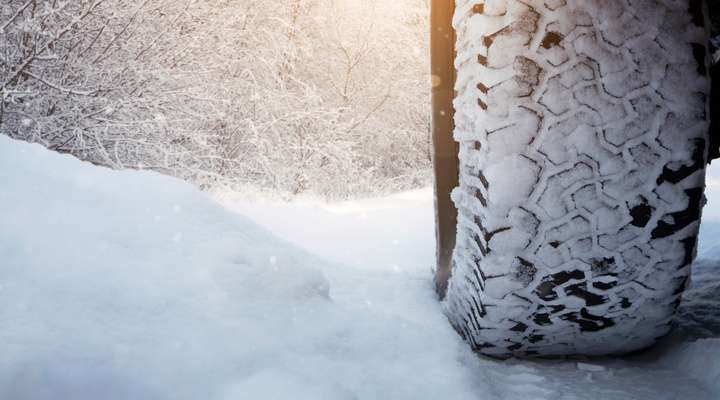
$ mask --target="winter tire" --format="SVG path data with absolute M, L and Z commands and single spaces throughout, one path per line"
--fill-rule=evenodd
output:
M 496 357 L 626 353 L 645 348 L 669 332 L 673 315 L 687 284 L 696 247 L 701 212 L 708 147 L 709 84 L 703 3 L 693 0 L 458 0 L 453 23 L 456 30 L 455 139 L 459 144 L 459 186 L 452 194 L 458 214 L 456 242 L 444 305 L 453 326 L 479 352 Z

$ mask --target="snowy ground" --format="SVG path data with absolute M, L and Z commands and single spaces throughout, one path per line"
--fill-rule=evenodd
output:
M 301 247 L 335 262 L 324 272 L 331 282 L 331 295 L 335 301 L 349 305 L 369 302 L 399 317 L 411 317 L 435 323 L 434 314 L 439 312 L 435 303 L 428 304 L 430 270 L 434 257 L 432 192 L 428 189 L 395 195 L 386 198 L 331 204 L 313 201 L 299 201 L 292 204 L 246 201 L 239 194 L 218 196 L 220 201 L 231 209 L 248 216 L 274 233 Z M 676 332 L 651 351 L 618 360 L 606 358 L 585 360 L 530 362 L 501 362 L 485 359 L 477 359 L 464 363 L 463 367 L 477 377 L 477 399 L 720 399 L 720 322 L 720 192 L 711 186 L 708 192 L 710 197 L 693 285 L 684 304 Z M 713 167 L 713 174 L 720 169 Z
M 0 315 L 0 399 L 314 399 L 720 399 L 720 309 L 720 225 L 710 222 L 720 206 L 711 202 L 694 285 L 683 308 L 678 332 L 653 351 L 627 358 L 562 361 L 495 361 L 474 356 L 448 326 L 433 295 L 430 272 L 433 256 L 431 192 L 424 190 L 378 199 L 330 205 L 308 201 L 283 204 L 248 202 L 236 195 L 219 196 L 226 209 L 182 182 L 150 173 L 107 171 L 0 136 Z

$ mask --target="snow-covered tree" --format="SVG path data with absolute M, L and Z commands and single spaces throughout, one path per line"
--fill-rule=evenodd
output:
M 294 193 L 309 191 L 335 197 L 413 186 L 427 181 L 429 164 L 427 107 L 426 22 L 427 6 L 423 0 L 406 0 L 391 3 L 338 0 L 201 1 L 197 0 L 81 0 L 70 2 L 11 0 L 0 6 L 0 73 L 2 88 L 0 129 L 11 136 L 39 143 L 93 162 L 117 168 L 149 168 L 191 180 L 201 185 L 249 184 Z

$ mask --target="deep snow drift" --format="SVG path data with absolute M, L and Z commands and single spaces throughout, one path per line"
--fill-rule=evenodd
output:
M 317 203 L 272 204 L 248 203 L 226 195 L 221 200 L 287 240 L 278 239 L 248 219 L 226 209 L 185 183 L 152 173 L 110 171 L 0 136 L 0 356 L 0 399 L 365 399 L 711 399 L 720 397 L 720 328 L 717 261 L 699 262 L 696 284 L 684 306 L 679 333 L 651 352 L 619 360 L 604 359 L 538 362 L 516 361 L 501 362 L 475 357 L 449 327 L 433 294 L 430 270 L 433 257 L 432 203 L 427 190 L 373 200 L 328 205 Z M 720 261 L 720 252 L 707 251 L 702 256 Z

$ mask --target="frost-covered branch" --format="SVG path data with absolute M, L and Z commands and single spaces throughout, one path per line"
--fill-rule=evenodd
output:
M 37 142 L 84 159 L 116 168 L 142 166 L 190 180 L 206 188 L 216 185 L 253 185 L 289 193 L 309 192 L 336 197 L 380 191 L 390 186 L 400 189 L 426 183 L 429 176 L 428 142 L 427 35 L 427 5 L 425 0 L 399 0 L 395 2 L 347 2 L 335 0 L 285 0 L 214 2 L 191 0 L 81 0 L 66 2 L 7 0 L 0 9 L 0 130 L 14 137 Z

